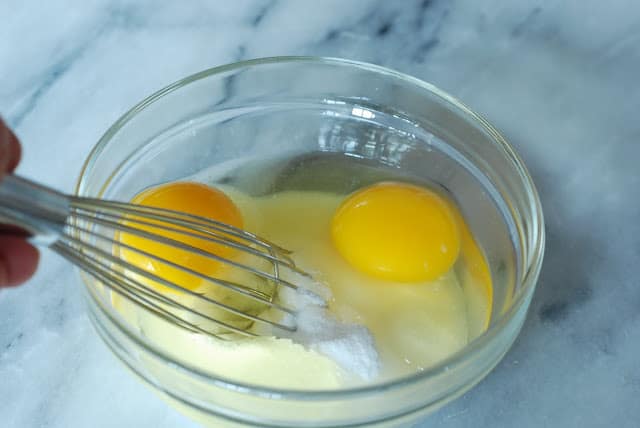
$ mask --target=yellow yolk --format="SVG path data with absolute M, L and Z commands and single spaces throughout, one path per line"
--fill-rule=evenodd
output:
M 355 268 L 367 274 L 386 280 L 404 282 L 416 282 L 436 279 L 450 270 L 457 258 L 460 250 L 460 233 L 455 216 L 449 203 L 436 193 L 428 189 L 410 184 L 394 182 L 383 182 L 362 189 L 349 196 L 336 211 L 331 224 L 331 234 L 334 245 L 343 258 Z
M 141 205 L 178 211 L 219 221 L 241 228 L 243 224 L 240 212 L 228 196 L 216 189 L 199 183 L 189 182 L 175 182 L 148 189 L 134 197 L 132 203 Z M 194 271 L 203 275 L 209 275 L 223 268 L 223 263 L 195 253 L 129 233 L 121 233 L 118 238 L 120 242 Z M 154 274 L 163 279 L 192 290 L 196 289 L 203 281 L 198 277 L 171 266 L 166 263 L 124 248 L 120 253 L 127 262 Z M 237 251 L 232 248 L 203 240 L 197 237 L 190 237 L 178 232 L 167 231 L 151 226 L 134 224 L 133 217 L 129 217 L 125 224 L 156 234 L 222 257 L 231 257 Z M 170 288 L 157 284 L 153 286 L 164 291 L 170 291 Z M 167 226 L 159 221 L 157 224 Z

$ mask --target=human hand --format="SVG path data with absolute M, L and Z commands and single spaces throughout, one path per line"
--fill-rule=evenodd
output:
M 36 248 L 26 241 L 25 234 L 18 229 L 0 224 L 0 288 L 18 285 L 24 282 L 32 276 L 38 263 L 39 254 Z M 21 150 L 20 144 L 17 138 L 0 118 L 0 183 L 3 176 L 13 171 L 20 160 Z

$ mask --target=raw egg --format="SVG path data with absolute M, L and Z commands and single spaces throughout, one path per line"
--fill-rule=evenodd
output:
M 118 239 L 121 243 L 141 250 L 163 260 L 159 260 L 126 248 L 121 250 L 121 254 L 126 261 L 163 279 L 192 290 L 197 289 L 203 280 L 197 276 L 170 265 L 166 261 L 182 266 L 202 275 L 209 275 L 224 268 L 224 263 L 188 250 L 130 233 L 121 233 Z M 240 228 L 244 225 L 241 214 L 231 199 L 219 190 L 203 184 L 192 182 L 175 182 L 147 189 L 133 198 L 131 203 L 152 207 L 168 209 L 219 221 Z M 203 251 L 227 258 L 232 257 L 238 250 L 197 237 L 188 236 L 176 231 L 167 231 L 152 225 L 143 225 L 135 224 L 135 217 L 131 216 L 124 223 L 155 235 L 174 240 Z M 172 290 L 168 287 L 153 283 L 153 287 L 166 291 Z M 157 226 L 169 226 L 165 223 L 157 222 Z
M 357 191 L 348 197 L 336 211 L 331 223 L 331 236 L 335 247 L 345 260 L 359 271 L 381 279 L 400 282 L 414 282 L 434 280 L 450 270 L 457 258 L 460 250 L 460 234 L 455 216 L 449 203 L 440 195 L 429 189 L 410 184 L 397 182 L 381 182 Z

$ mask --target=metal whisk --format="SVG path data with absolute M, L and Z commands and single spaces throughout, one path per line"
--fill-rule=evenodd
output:
M 224 338 L 230 333 L 252 336 L 258 335 L 251 326 L 258 323 L 266 327 L 270 334 L 295 331 L 295 311 L 280 304 L 276 298 L 280 287 L 297 288 L 289 279 L 293 274 L 306 275 L 295 266 L 287 251 L 247 231 L 209 219 L 175 211 L 112 201 L 67 195 L 14 175 L 8 175 L 0 180 L 0 219 L 20 227 L 31 233 L 36 244 L 49 247 L 117 294 L 172 323 L 188 330 Z M 173 252 L 179 252 L 213 264 L 224 265 L 224 275 L 202 272 L 168 259 L 165 252 L 155 253 L 131 245 L 121 238 L 124 234 L 146 240 L 154 245 L 161 245 Z M 192 245 L 194 240 L 210 246 L 229 248 L 238 256 L 223 256 L 200 245 Z M 195 290 L 187 282 L 199 283 Z M 158 269 L 172 274 L 162 276 Z

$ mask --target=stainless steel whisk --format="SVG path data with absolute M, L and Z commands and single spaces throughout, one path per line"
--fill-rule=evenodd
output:
M 289 256 L 290 252 L 247 231 L 209 219 L 175 211 L 126 203 L 67 195 L 15 175 L 8 175 L 0 180 L 0 219 L 24 229 L 32 235 L 34 243 L 49 247 L 111 290 L 143 308 L 185 329 L 222 338 L 231 333 L 257 337 L 257 332 L 248 329 L 254 322 L 265 326 L 284 332 L 295 332 L 295 311 L 280 304 L 276 299 L 279 287 L 298 288 L 295 284 L 283 278 L 283 270 L 302 275 L 307 275 L 297 268 Z M 201 273 L 164 257 L 127 244 L 118 239 L 119 232 L 135 236 L 218 263 L 223 263 L 233 269 L 238 269 L 270 286 L 266 288 Z M 202 282 L 203 287 L 219 287 L 223 294 L 212 297 L 205 292 L 196 291 L 128 261 L 122 255 L 125 251 L 183 273 Z M 195 239 L 232 248 L 261 262 L 247 263 L 231 257 L 225 257 L 184 242 L 180 237 L 189 240 Z M 247 302 L 254 302 L 258 308 L 247 309 Z M 245 305 L 233 305 L 232 301 L 243 301 Z M 267 308 L 271 316 L 263 316 Z M 162 292 L 163 287 L 172 292 Z

